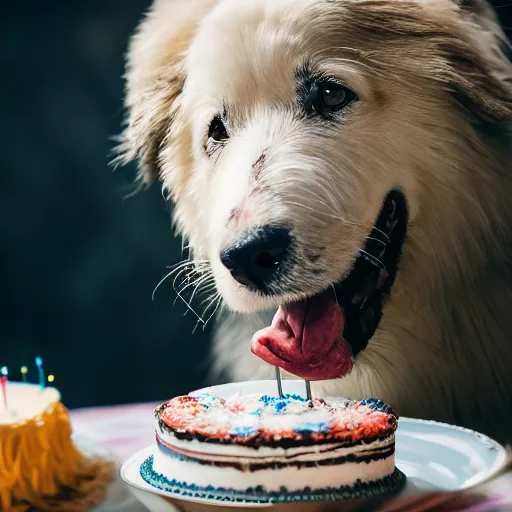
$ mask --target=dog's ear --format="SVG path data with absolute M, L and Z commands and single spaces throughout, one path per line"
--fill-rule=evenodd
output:
M 448 51 L 451 60 L 452 80 L 456 100 L 478 121 L 496 123 L 508 122 L 512 120 L 512 55 L 511 46 L 499 23 L 494 11 L 486 0 L 458 0 L 458 4 L 464 23 L 468 29 L 466 33 L 468 38 L 461 39 L 461 45 L 453 45 Z
M 139 26 L 130 43 L 127 56 L 126 74 L 125 105 L 127 112 L 126 126 L 117 149 L 118 155 L 116 161 L 125 164 L 136 159 L 139 163 L 140 177 L 147 184 L 160 177 L 159 153 L 162 146 L 180 109 L 180 98 L 186 78 L 186 72 L 184 63 L 189 46 L 199 22 L 212 8 L 217 0 L 156 0 Z

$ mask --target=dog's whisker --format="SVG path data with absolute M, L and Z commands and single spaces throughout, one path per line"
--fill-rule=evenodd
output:
M 215 290 L 216 289 L 215 284 L 210 284 L 201 290 L 201 293 L 208 294 Z M 194 297 L 198 290 L 202 285 L 201 283 L 200 285 L 196 286 L 192 295 L 189 300 L 189 301 L 191 304 L 194 299 Z M 204 312 L 203 315 L 201 316 L 204 316 Z
M 202 285 L 201 293 L 204 294 L 206 294 L 211 292 L 214 290 L 216 290 L 216 283 L 214 282 L 204 285 Z
M 207 266 L 200 266 L 196 264 L 192 264 L 188 264 L 174 269 L 172 273 L 181 273 L 185 270 L 187 273 L 187 277 L 195 275 L 201 276 L 204 275 L 210 271 L 210 268 Z
M 385 238 L 388 243 L 389 243 L 390 239 L 388 235 L 385 232 L 378 228 L 375 225 L 371 228 L 382 234 Z
M 208 318 L 206 323 L 202 317 L 199 318 L 194 327 L 191 334 L 195 334 L 196 331 L 200 323 L 201 324 L 203 325 L 203 331 L 211 318 L 212 317 L 213 317 L 217 310 L 218 306 L 217 306 L 214 311 L 212 315 Z M 211 297 L 213 297 L 212 301 L 210 303 L 207 307 L 203 312 L 203 316 L 209 308 L 214 301 L 217 300 L 219 301 L 219 304 L 222 303 L 221 296 L 219 292 L 217 292 Z
M 201 287 L 204 286 L 202 293 L 206 293 L 212 289 L 216 286 L 213 275 L 209 275 L 208 278 L 201 282 L 197 284 L 190 298 L 190 303 L 193 300 L 196 294 Z
M 202 318 L 198 315 L 198 314 L 186 300 L 180 293 L 177 289 L 175 285 L 176 276 L 175 279 L 173 282 L 173 287 L 176 292 L 178 296 L 192 313 L 197 317 L 199 321 L 203 322 Z
M 177 274 L 180 275 L 184 270 L 183 266 L 181 266 L 176 269 L 172 270 L 165 275 L 164 276 L 157 284 L 152 293 L 152 301 L 156 300 L 155 299 L 155 295 L 158 290 L 162 284 L 174 274 L 177 270 L 181 268 L 180 272 Z
M 189 271 L 188 272 L 186 268 L 182 268 L 174 277 L 173 282 L 173 286 L 176 292 L 176 283 L 180 277 L 185 273 L 185 277 L 183 278 L 183 282 L 190 282 L 190 279 L 193 277 L 194 273 Z M 197 277 L 196 280 L 201 278 Z
M 180 294 L 183 295 L 185 291 L 191 287 L 195 287 L 191 296 L 187 302 L 191 303 L 198 289 L 203 283 L 208 282 L 209 278 L 210 280 L 212 276 L 206 275 L 205 276 L 199 277 L 192 281 L 188 283 L 182 288 L 179 291 Z M 178 296 L 173 303 L 175 304 L 178 298 Z
M 368 236 L 366 238 L 367 240 L 371 240 L 382 244 L 385 246 L 388 244 L 384 241 L 374 237 Z
M 332 287 L 335 297 L 336 302 L 339 306 L 339 303 L 336 290 L 334 284 L 329 285 Z
M 213 317 L 214 317 L 222 302 L 222 299 L 219 293 L 217 296 L 213 299 L 216 303 L 216 305 L 213 311 L 210 315 L 205 322 L 203 326 L 203 331 L 205 328 Z M 210 306 L 207 306 L 209 307 L 205 309 L 204 314 L 208 310 Z
M 181 266 L 190 265 L 192 264 L 192 262 L 188 260 L 184 261 L 181 261 L 172 265 L 165 267 L 169 270 L 175 269 L 176 268 L 181 265 Z
M 184 293 L 188 288 L 195 286 L 196 288 L 202 284 L 214 278 L 211 274 L 199 274 L 191 280 L 192 275 L 188 274 L 184 280 L 185 281 L 189 281 L 180 289 L 180 293 Z M 194 295 L 192 294 L 191 301 Z
M 172 269 L 175 272 L 184 267 L 190 267 L 192 271 L 201 271 L 205 268 L 209 267 L 207 260 L 185 260 L 177 263 L 166 268 L 170 270 Z
M 383 271 L 388 272 L 387 268 L 386 267 L 382 262 L 381 260 L 374 256 L 369 253 L 363 249 L 358 249 L 359 252 L 369 258 L 379 266 Z
M 197 329 L 197 328 L 202 321 L 202 318 L 201 320 L 200 318 L 201 322 L 198 320 L 195 325 L 192 331 L 192 334 L 196 334 L 195 333 Z

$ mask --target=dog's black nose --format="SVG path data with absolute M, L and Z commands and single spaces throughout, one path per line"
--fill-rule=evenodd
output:
M 289 230 L 282 227 L 264 226 L 246 234 L 234 244 L 221 252 L 220 258 L 224 266 L 228 269 L 235 280 L 243 285 L 256 290 L 265 291 L 268 285 L 280 270 L 289 250 L 291 239 Z

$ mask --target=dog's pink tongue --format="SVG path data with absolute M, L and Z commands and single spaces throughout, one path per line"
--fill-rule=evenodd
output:
M 353 358 L 350 345 L 342 337 L 344 324 L 342 311 L 338 305 L 332 292 L 326 292 L 309 299 L 282 306 L 278 309 L 271 326 L 256 333 L 253 338 L 251 348 L 253 353 L 268 363 L 282 368 L 290 373 L 309 380 L 324 380 L 342 377 L 348 374 L 352 368 Z

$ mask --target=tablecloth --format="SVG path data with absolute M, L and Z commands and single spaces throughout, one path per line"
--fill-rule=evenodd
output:
M 154 442 L 154 433 L 153 412 L 158 403 L 141 404 L 84 409 L 71 411 L 71 417 L 75 435 L 85 438 L 104 447 L 121 462 L 127 459 L 138 451 Z M 512 472 L 509 472 L 486 486 L 485 490 L 488 497 L 487 504 L 473 506 L 469 509 L 463 509 L 467 512 L 512 512 Z M 129 509 L 121 512 L 131 512 Z

